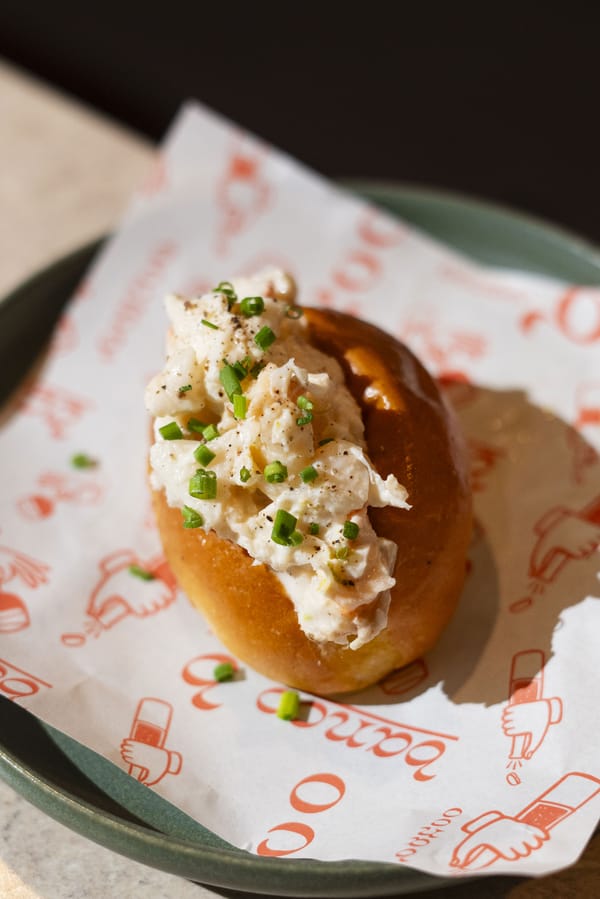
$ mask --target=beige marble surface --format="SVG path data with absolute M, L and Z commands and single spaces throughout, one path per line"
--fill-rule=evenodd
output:
M 52 92 L 0 60 L 0 296 L 38 267 L 113 227 L 134 187 L 142 181 L 152 161 L 152 148 L 144 139 L 111 123 L 69 99 Z
M 0 296 L 40 266 L 115 226 L 133 188 L 144 179 L 152 160 L 152 148 L 146 141 L 33 80 L 0 60 Z M 0 899 L 131 899 L 183 899 L 215 896 L 214 892 L 131 861 L 86 840 L 45 816 L 0 781 Z M 576 867 L 551 877 L 520 882 L 496 879 L 427 895 L 471 899 L 486 897 L 510 899 L 592 899 L 600 894 L 600 836 L 595 837 Z

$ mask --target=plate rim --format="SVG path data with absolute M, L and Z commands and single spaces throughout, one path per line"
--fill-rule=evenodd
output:
M 422 891 L 456 883 L 456 878 L 438 876 L 396 863 L 347 858 L 328 861 L 310 858 L 298 859 L 260 857 L 239 848 L 211 847 L 120 818 L 107 810 L 99 809 L 82 797 L 76 796 L 65 787 L 57 788 L 2 745 L 0 740 L 0 777 L 20 795 L 43 812 L 86 838 L 133 860 L 206 885 L 274 896 L 323 897 L 365 897 L 397 895 L 399 888 Z M 231 872 L 249 880 L 246 886 L 231 881 Z M 167 857 L 171 862 L 174 854 L 176 863 L 165 866 L 160 862 Z M 93 835 L 80 826 L 88 822 L 94 831 Z M 123 851 L 122 836 L 127 838 L 127 851 Z M 353 880 L 351 889 L 343 882 L 349 877 Z M 207 866 L 205 871 L 199 872 L 198 861 Z M 476 875 L 461 880 L 480 878 Z M 150 850 L 154 853 L 152 858 L 147 857 Z M 31 715 L 22 705 L 21 710 Z M 0 697 L 1 702 L 11 701 Z M 223 877 L 223 865 L 227 868 Z
M 550 237 L 563 246 L 567 245 L 569 251 L 598 268 L 600 277 L 600 244 L 569 227 L 560 225 L 553 221 L 497 200 L 489 200 L 480 195 L 431 185 L 382 179 L 350 178 L 339 181 L 341 185 L 364 196 L 371 197 L 379 194 L 378 200 L 383 200 L 385 194 L 402 194 L 420 201 L 435 202 L 441 200 L 454 206 L 485 214 L 493 213 L 495 216 L 517 221 L 528 229 L 542 233 L 546 238 Z
M 97 807 L 63 787 L 57 788 L 3 746 L 0 737 L 0 777 L 22 796 L 45 813 L 86 837 L 132 859 L 173 874 L 198 880 L 204 884 L 249 892 L 260 890 L 265 894 L 304 896 L 357 896 L 390 895 L 401 890 L 427 890 L 456 883 L 457 878 L 438 876 L 392 862 L 347 859 L 328 861 L 314 859 L 262 858 L 238 848 L 211 847 L 125 820 Z M 372 203 L 395 197 L 431 204 L 443 202 L 452 206 L 517 222 L 557 244 L 569 253 L 596 268 L 600 283 L 600 247 L 569 229 L 494 201 L 433 186 L 365 178 L 352 178 L 338 182 L 342 187 L 358 193 Z M 105 234 L 76 248 L 34 271 L 0 298 L 0 313 L 56 270 L 75 265 L 81 259 L 91 259 L 106 241 Z M 343 883 L 351 877 L 352 888 Z M 232 882 L 231 873 L 240 878 Z

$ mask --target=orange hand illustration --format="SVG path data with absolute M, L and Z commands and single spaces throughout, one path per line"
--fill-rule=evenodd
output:
M 133 720 L 129 737 L 122 741 L 120 751 L 122 758 L 129 766 L 129 774 L 148 786 L 156 784 L 167 774 L 177 775 L 181 771 L 182 759 L 181 754 L 164 748 L 171 724 L 173 709 L 170 703 L 154 697 L 144 697 L 138 704 Z
M 561 506 L 550 511 L 536 524 L 535 533 L 539 536 L 530 560 L 530 576 L 548 583 L 552 582 L 567 561 L 571 559 L 586 559 L 597 549 L 600 542 L 600 524 L 585 510 L 578 512 Z
M 548 840 L 550 831 L 570 817 L 580 808 L 600 794 L 600 779 L 582 772 L 569 772 L 559 779 L 514 817 L 507 816 L 496 810 L 489 811 L 463 825 L 462 829 L 467 835 L 455 848 L 450 863 L 451 867 L 473 870 L 487 868 L 499 859 L 513 861 L 526 857 Z
M 511 861 L 526 857 L 541 846 L 549 837 L 547 831 L 533 824 L 508 817 L 497 811 L 490 811 L 463 826 L 468 835 L 455 847 L 450 865 L 461 869 L 478 870 L 487 867 L 499 858 Z
M 46 565 L 24 554 L 6 547 L 0 546 L 0 586 L 14 579 L 19 579 L 28 587 L 35 588 L 48 581 L 47 573 L 51 569 Z
M 136 554 L 128 550 L 122 550 L 112 554 L 101 561 L 100 566 L 103 575 L 93 592 L 86 611 L 103 629 L 109 628 L 128 615 L 143 617 L 151 615 L 165 608 L 173 602 L 176 596 L 176 590 L 172 582 L 166 583 L 157 567 L 156 576 L 150 580 L 141 580 L 133 576 L 129 571 L 130 565 L 137 565 L 144 568 Z
M 542 743 L 551 724 L 558 723 L 562 717 L 562 704 L 560 698 L 540 699 L 529 702 L 520 702 L 508 705 L 504 710 L 502 716 L 502 727 L 505 735 L 513 738 L 513 744 L 510 758 L 530 759 Z
M 169 773 L 175 775 L 180 772 L 182 765 L 182 758 L 180 753 L 132 739 L 126 739 L 121 742 L 120 752 L 124 761 L 130 765 L 132 769 L 131 773 L 137 776 L 138 781 L 148 786 L 153 786 Z

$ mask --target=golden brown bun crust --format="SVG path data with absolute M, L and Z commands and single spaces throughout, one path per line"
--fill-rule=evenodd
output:
M 336 311 L 305 309 L 312 342 L 342 363 L 349 388 L 362 409 L 369 456 L 382 477 L 393 472 L 408 491 L 411 511 L 392 508 L 370 509 L 370 518 L 378 535 L 392 540 L 399 546 L 387 628 L 370 642 L 356 651 L 333 643 L 319 644 L 306 637 L 299 627 L 293 605 L 279 581 L 266 565 L 254 565 L 244 549 L 201 529 L 183 529 L 180 510 L 168 507 L 163 492 L 153 494 L 154 508 L 166 556 L 185 594 L 201 609 L 215 633 L 236 657 L 272 679 L 321 695 L 352 691 L 372 684 L 392 670 L 410 663 L 432 647 L 454 611 L 464 581 L 466 556 L 471 532 L 471 504 L 465 454 L 457 427 L 431 377 L 406 347 L 376 327 Z

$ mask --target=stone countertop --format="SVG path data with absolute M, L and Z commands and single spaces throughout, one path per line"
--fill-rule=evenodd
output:
M 199 899 L 216 895 L 212 891 L 174 876 L 140 864 L 102 847 L 59 824 L 21 798 L 4 782 L 0 781 L 0 896 L 4 899 L 115 899 Z
M 0 297 L 42 265 L 115 227 L 133 189 L 144 179 L 152 163 L 153 151 L 150 143 L 0 61 L 0 121 L 2 125 L 0 155 Z M 202 899 L 218 893 L 130 860 L 83 838 L 41 813 L 0 780 L 0 898 L 7 899 L 104 899 L 109 896 L 121 899 Z M 450 896 L 456 899 L 475 899 L 483 895 L 507 899 L 590 899 L 600 894 L 600 835 L 595 835 L 579 863 L 567 871 L 540 879 L 517 882 L 498 878 L 425 894 L 434 897 Z

